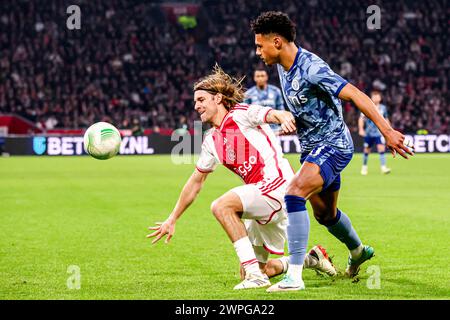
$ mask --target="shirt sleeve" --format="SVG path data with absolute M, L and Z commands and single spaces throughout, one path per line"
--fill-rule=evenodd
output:
M 266 119 L 269 112 L 273 110 L 271 107 L 265 107 L 258 105 L 249 105 L 248 109 L 244 111 L 241 111 L 241 117 L 238 118 L 240 118 L 250 126 L 252 127 L 256 127 L 265 123 L 267 123 L 267 119 Z
M 323 90 L 332 95 L 337 97 L 342 89 L 348 82 L 343 78 L 332 70 L 327 63 L 326 63 L 320 58 L 316 56 L 312 60 L 310 64 L 306 69 L 306 76 L 307 80 L 311 83 L 319 86 Z
M 217 166 L 217 162 L 216 159 L 213 154 L 208 148 L 206 138 L 204 142 L 202 145 L 201 152 L 198 160 L 196 166 L 197 170 L 203 173 L 208 173 L 214 171 Z

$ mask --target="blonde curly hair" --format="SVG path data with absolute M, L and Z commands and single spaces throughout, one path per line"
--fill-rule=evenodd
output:
M 234 78 L 229 75 L 223 71 L 217 63 L 216 63 L 211 74 L 197 81 L 194 85 L 194 92 L 199 90 L 203 90 L 208 92 L 214 95 L 220 93 L 223 97 L 222 102 L 227 110 L 231 109 L 235 105 L 242 102 L 244 99 L 244 89 L 242 86 L 242 81 L 244 80 L 245 76 L 239 79 Z

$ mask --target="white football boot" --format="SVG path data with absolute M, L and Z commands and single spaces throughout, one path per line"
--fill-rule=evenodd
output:
M 325 273 L 330 276 L 332 277 L 337 275 L 337 271 L 326 251 L 322 246 L 318 245 L 316 245 L 310 250 L 308 254 L 313 258 L 317 260 L 317 265 L 311 268 L 317 271 Z
M 250 289 L 257 288 L 261 288 L 266 287 L 271 285 L 271 283 L 267 275 L 263 274 L 263 276 L 252 274 L 248 274 L 243 281 L 234 287 L 234 290 Z
M 365 176 L 368 175 L 368 167 L 367 165 L 363 165 L 361 169 L 361 175 Z
M 381 172 L 384 174 L 389 174 L 391 171 L 391 169 L 385 166 L 381 166 Z
M 277 292 L 290 291 L 294 291 L 305 290 L 305 285 L 303 280 L 301 279 L 297 280 L 297 281 L 292 278 L 289 274 L 285 274 L 282 280 L 279 282 L 273 285 L 266 290 L 266 292 Z

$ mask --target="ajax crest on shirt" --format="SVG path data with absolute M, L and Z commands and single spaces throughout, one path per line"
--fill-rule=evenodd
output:
M 236 159 L 236 155 L 234 151 L 231 147 L 227 146 L 226 151 L 226 155 L 229 162 L 234 162 Z

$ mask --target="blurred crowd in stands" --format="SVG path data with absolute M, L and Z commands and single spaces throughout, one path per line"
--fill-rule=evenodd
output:
M 0 2 L 0 113 L 22 115 L 44 129 L 65 128 L 85 128 L 98 120 L 108 121 L 123 129 L 137 127 L 160 129 L 191 127 L 198 117 L 193 109 L 192 88 L 194 81 L 208 73 L 216 61 L 229 73 L 235 76 L 246 76 L 246 88 L 253 86 L 252 74 L 255 67 L 262 64 L 255 55 L 254 38 L 248 23 L 262 11 L 277 10 L 286 12 L 297 24 L 297 44 L 319 55 L 336 71 L 366 93 L 373 89 L 380 89 L 394 127 L 405 132 L 415 132 L 421 128 L 433 133 L 450 133 L 449 79 L 450 51 L 448 8 L 445 0 L 413 1 L 375 1 L 381 9 L 381 30 L 368 30 L 366 22 L 370 14 L 365 11 L 372 1 L 350 0 L 281 0 L 275 1 L 215 0 L 191 1 L 199 7 L 193 28 L 186 28 L 175 22 L 170 22 L 161 7 L 162 1 L 130 0 L 72 1 L 81 7 L 81 30 L 69 30 L 66 26 L 68 1 L 54 0 L 46 2 L 18 0 Z M 344 103 L 344 116 L 351 130 L 356 132 L 359 113 L 351 103 Z M 271 83 L 278 86 L 278 76 L 274 67 L 268 67 Z

